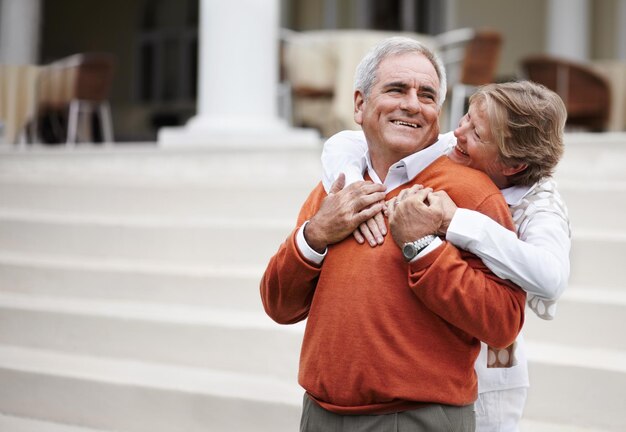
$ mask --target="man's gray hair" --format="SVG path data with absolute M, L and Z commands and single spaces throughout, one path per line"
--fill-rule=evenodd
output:
M 355 75 L 354 90 L 359 90 L 363 95 L 366 100 L 369 97 L 371 90 L 376 83 L 378 68 L 381 62 L 386 58 L 390 56 L 408 53 L 416 53 L 424 55 L 431 63 L 435 69 L 440 82 L 438 98 L 437 104 L 440 108 L 445 100 L 447 88 L 446 72 L 443 63 L 435 53 L 418 41 L 407 37 L 392 37 L 381 42 L 372 48 L 361 61 L 357 67 Z

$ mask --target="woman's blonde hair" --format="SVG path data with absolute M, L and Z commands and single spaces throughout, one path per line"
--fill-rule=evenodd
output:
M 552 175 L 564 152 L 563 134 L 567 113 L 563 102 L 557 94 L 541 85 L 530 81 L 521 81 L 508 83 L 490 84 L 480 87 L 470 99 L 470 103 L 476 102 L 486 109 L 493 139 L 498 148 L 501 161 L 508 166 L 514 166 L 518 164 L 527 164 L 527 168 L 507 178 L 511 185 L 531 185 L 544 177 Z

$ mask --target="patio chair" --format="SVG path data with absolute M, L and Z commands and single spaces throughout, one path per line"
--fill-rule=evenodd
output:
M 494 82 L 499 61 L 502 44 L 502 36 L 500 32 L 494 30 L 484 29 L 461 28 L 442 33 L 436 36 L 436 49 L 446 67 L 448 78 L 449 97 L 448 108 L 448 130 L 454 129 L 465 112 L 466 99 L 475 91 L 477 86 Z
M 567 125 L 582 127 L 594 131 L 602 131 L 607 129 L 610 114 L 611 98 L 611 91 L 609 81 L 603 76 L 583 63 L 547 55 L 534 55 L 522 59 L 521 64 L 523 72 L 528 79 L 543 85 L 554 91 L 562 98 L 568 112 Z
M 108 99 L 115 69 L 115 60 L 113 55 L 105 53 L 84 53 L 68 57 L 47 65 L 41 72 L 38 87 L 38 101 L 40 117 L 53 113 L 57 113 L 56 117 L 61 119 L 64 139 L 67 145 L 73 145 L 80 141 L 93 141 L 96 135 L 100 135 L 103 142 L 110 143 L 114 141 L 111 114 Z M 98 120 L 96 129 L 92 123 L 93 118 Z

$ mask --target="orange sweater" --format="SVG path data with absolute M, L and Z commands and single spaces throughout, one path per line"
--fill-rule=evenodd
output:
M 504 347 L 512 343 L 523 325 L 525 294 L 521 289 L 494 276 L 476 256 L 457 249 L 447 242 L 416 262 L 408 264 L 389 235 L 383 245 L 374 248 L 359 244 L 350 236 L 341 242 L 329 247 L 327 256 L 319 268 L 305 261 L 298 251 L 295 240 L 296 228 L 271 259 L 261 282 L 261 295 L 266 312 L 277 322 L 286 324 L 300 321 L 308 317 L 300 360 L 299 381 L 311 397 L 328 410 L 342 414 L 378 414 L 402 411 L 427 403 L 466 405 L 476 400 L 477 386 L 474 365 L 482 340 L 493 346 Z M 483 173 L 454 163 L 444 156 L 436 160 L 411 182 L 389 193 L 387 199 L 416 183 L 447 191 L 458 206 L 478 210 L 511 229 L 512 225 L 508 208 L 500 192 Z M 298 227 L 315 213 L 326 195 L 321 183 L 310 195 L 300 211 Z

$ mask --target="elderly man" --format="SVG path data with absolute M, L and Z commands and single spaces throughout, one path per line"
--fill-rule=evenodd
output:
M 360 62 L 355 79 L 355 119 L 362 127 L 368 144 L 368 181 L 354 183 L 343 189 L 343 176 L 337 180 L 327 195 L 321 184 L 313 190 L 301 209 L 297 226 L 269 263 L 261 283 L 261 294 L 266 313 L 279 323 L 293 323 L 308 318 L 301 354 L 299 380 L 305 391 L 301 431 L 378 431 L 383 430 L 474 431 L 473 403 L 478 392 L 473 365 L 482 341 L 499 348 L 512 344 L 523 323 L 525 294 L 518 288 L 493 276 L 478 258 L 436 237 L 437 227 L 420 221 L 410 200 L 401 201 L 413 185 L 422 184 L 445 190 L 460 207 L 477 210 L 512 229 L 508 208 L 496 186 L 482 173 L 454 163 L 442 155 L 447 143 L 438 142 L 438 119 L 446 88 L 444 68 L 434 54 L 413 39 L 391 38 L 378 45 Z M 360 246 L 351 235 L 358 225 L 379 212 L 385 199 L 399 198 L 388 225 L 395 241 L 373 248 Z

